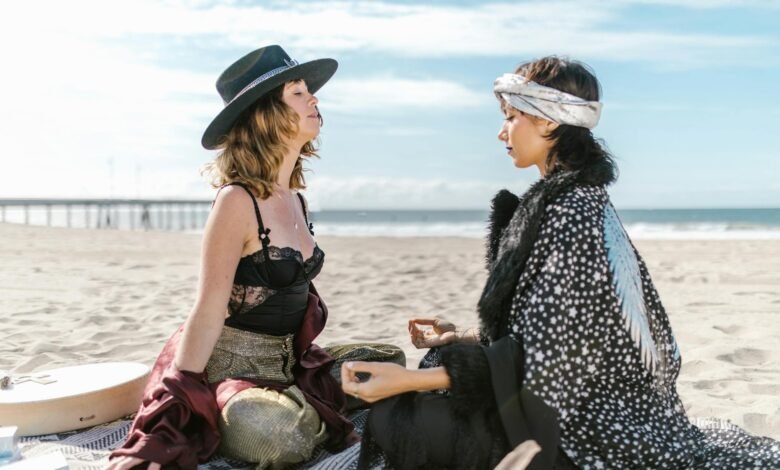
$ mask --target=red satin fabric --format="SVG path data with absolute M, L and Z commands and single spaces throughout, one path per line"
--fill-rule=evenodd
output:
M 279 383 L 247 378 L 231 378 L 209 385 L 205 374 L 178 370 L 173 363 L 175 352 L 183 329 L 183 325 L 171 336 L 154 364 L 140 407 L 124 444 L 112 452 L 110 458 L 125 456 L 137 457 L 146 461 L 172 465 L 186 469 L 196 469 L 198 462 L 207 462 L 219 445 L 218 417 L 221 409 L 234 395 L 244 389 L 259 386 L 283 391 L 287 386 Z M 329 373 L 335 359 L 313 342 L 327 323 L 327 308 L 311 284 L 306 313 L 294 344 L 297 363 L 293 370 L 295 383 L 326 425 L 329 436 L 327 444 L 330 450 L 339 450 L 358 441 L 359 437 L 351 421 L 343 415 L 346 399 L 340 385 Z

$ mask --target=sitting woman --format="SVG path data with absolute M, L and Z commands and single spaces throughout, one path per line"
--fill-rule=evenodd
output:
M 542 177 L 519 198 L 504 190 L 494 198 L 487 249 L 488 279 L 478 304 L 481 331 L 460 333 L 450 324 L 423 319 L 410 321 L 410 334 L 417 347 L 456 343 L 432 350 L 425 358 L 442 366 L 411 371 L 395 365 L 364 362 L 344 363 L 341 382 L 344 391 L 371 402 L 381 400 L 372 409 L 363 443 L 362 464 L 371 463 L 381 448 L 394 468 L 492 468 L 507 456 L 499 468 L 662 468 L 780 468 L 780 445 L 771 439 L 752 437 L 741 431 L 704 431 L 689 422 L 675 387 L 682 360 L 670 324 L 645 265 L 629 239 L 605 190 L 617 177 L 613 159 L 591 134 L 600 117 L 599 84 L 589 69 L 577 62 L 548 57 L 525 64 L 495 80 L 494 90 L 506 119 L 498 135 L 517 168 L 536 166 Z M 368 381 L 360 381 L 361 373 L 370 373 Z M 447 393 L 424 392 L 447 388 Z
M 123 446 L 112 453 L 110 469 L 125 469 L 150 461 L 150 469 L 164 465 L 194 469 L 218 450 L 227 457 L 257 463 L 257 468 L 280 467 L 306 460 L 319 443 L 338 450 L 359 440 L 351 421 L 343 415 L 349 404 L 338 383 L 340 362 L 347 359 L 391 360 L 405 365 L 404 354 L 394 346 L 374 344 L 348 345 L 322 349 L 311 343 L 325 326 L 328 312 L 312 283 L 322 268 L 325 254 L 314 240 L 303 196 L 297 191 L 305 187 L 302 160 L 315 154 L 314 140 L 318 137 L 322 121 L 314 94 L 335 73 L 338 64 L 330 58 L 299 64 L 290 58 L 280 46 L 269 46 L 255 51 L 238 60 L 219 77 L 216 86 L 226 105 L 206 130 L 202 140 L 204 148 L 221 150 L 209 168 L 220 188 L 205 228 L 197 299 L 183 327 L 167 342 L 154 367 L 140 409 Z

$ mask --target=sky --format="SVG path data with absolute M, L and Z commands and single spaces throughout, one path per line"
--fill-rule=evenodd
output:
M 214 192 L 199 169 L 216 154 L 200 147 L 201 133 L 223 106 L 214 86 L 217 76 L 236 59 L 259 47 L 278 43 L 299 63 L 328 56 L 339 60 L 339 71 L 317 94 L 325 121 L 320 140 L 320 158 L 307 163 L 308 198 L 313 209 L 485 209 L 494 193 L 503 187 L 520 193 L 539 177 L 537 169 L 516 170 L 496 136 L 503 118 L 491 89 L 494 78 L 529 60 L 551 54 L 582 60 L 594 70 L 602 85 L 604 110 L 594 134 L 605 141 L 617 160 L 621 176 L 610 192 L 617 208 L 780 207 L 780 125 L 780 1 L 685 0 L 471 1 L 371 1 L 361 2 L 148 0 L 42 1 L 4 3 L 0 20 L 0 138 L 3 142 L 0 197 L 70 197 L 213 198 Z

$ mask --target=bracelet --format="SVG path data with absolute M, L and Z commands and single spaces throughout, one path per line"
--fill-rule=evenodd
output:
M 466 334 L 470 332 L 471 338 L 475 341 L 473 342 L 479 343 L 480 341 L 479 332 L 479 328 L 471 327 L 464 330 L 460 330 L 460 331 L 456 329 L 455 333 L 456 333 L 456 342 L 462 342 L 462 340 L 466 338 Z

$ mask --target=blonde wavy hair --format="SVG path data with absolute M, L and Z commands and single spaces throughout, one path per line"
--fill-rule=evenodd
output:
M 276 181 L 287 150 L 287 143 L 297 135 L 299 117 L 296 111 L 286 104 L 282 98 L 285 83 L 267 93 L 245 112 L 238 119 L 226 136 L 217 147 L 220 151 L 216 158 L 204 166 L 202 173 L 210 175 L 212 187 L 217 188 L 231 182 L 240 182 L 251 188 L 257 197 L 265 199 L 273 194 L 273 186 Z M 306 189 L 302 159 L 317 155 L 315 142 L 311 141 L 304 145 L 291 175 L 290 184 L 291 189 Z

